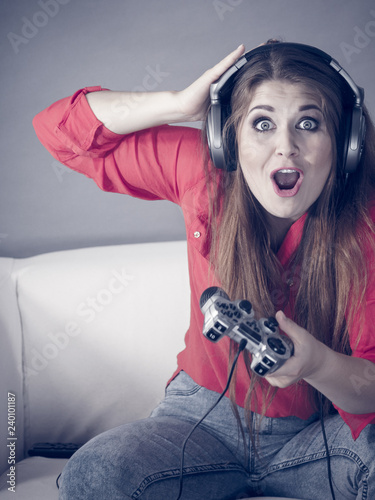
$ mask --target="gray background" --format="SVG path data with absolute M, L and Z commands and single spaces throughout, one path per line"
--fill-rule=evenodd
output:
M 338 59 L 357 83 L 366 89 L 367 104 L 374 118 L 375 96 L 373 83 L 375 79 L 375 0 L 59 0 L 0 0 L 0 37 L 1 63 L 0 78 L 1 98 L 0 229 L 0 256 L 23 257 L 50 251 L 86 246 L 182 239 L 186 238 L 181 210 L 168 202 L 147 202 L 100 191 L 92 181 L 81 175 L 70 171 L 54 160 L 38 141 L 31 125 L 33 116 L 54 101 L 71 94 L 83 86 L 100 85 L 115 90 L 132 90 L 153 84 L 156 90 L 181 89 L 242 42 L 249 49 L 272 37 L 280 37 L 287 41 L 316 45 Z M 149 75 L 157 69 L 164 75 L 153 81 Z

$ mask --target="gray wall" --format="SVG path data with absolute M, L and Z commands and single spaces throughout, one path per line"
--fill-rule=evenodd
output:
M 341 62 L 357 83 L 366 88 L 368 109 L 375 115 L 374 69 L 375 39 L 375 0 L 66 0 L 0 0 L 0 36 L 1 61 L 0 78 L 1 99 L 0 230 L 0 255 L 22 257 L 43 252 L 103 244 L 183 239 L 185 235 L 183 220 L 179 209 L 168 202 L 145 202 L 128 197 L 101 192 L 92 181 L 79 174 L 70 171 L 55 161 L 36 139 L 31 122 L 34 115 L 54 101 L 88 85 L 100 85 L 116 90 L 140 88 L 147 82 L 150 70 L 158 68 L 164 74 L 157 83 L 156 90 L 183 88 L 207 68 L 243 42 L 249 49 L 271 37 L 281 37 L 286 41 L 300 42 L 319 46 Z

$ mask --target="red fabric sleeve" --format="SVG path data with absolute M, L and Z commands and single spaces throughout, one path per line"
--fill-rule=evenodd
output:
M 110 131 L 96 118 L 85 97 L 85 93 L 103 90 L 99 87 L 90 87 L 79 90 L 73 96 L 59 100 L 37 115 L 33 121 L 34 128 L 40 141 L 57 160 L 76 171 L 80 172 L 93 179 L 102 190 L 126 194 L 149 200 L 164 199 L 180 204 L 181 198 L 186 191 L 203 177 L 201 134 L 200 130 L 188 127 L 166 126 L 156 127 L 126 135 L 120 135 Z

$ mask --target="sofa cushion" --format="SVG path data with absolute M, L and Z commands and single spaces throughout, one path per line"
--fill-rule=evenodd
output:
M 23 392 L 17 396 L 23 398 L 25 439 L 26 451 L 36 442 L 83 442 L 106 429 L 146 416 L 163 396 L 165 384 L 176 367 L 176 355 L 184 347 L 183 338 L 188 325 L 190 296 L 187 271 L 186 242 L 174 242 L 100 247 L 52 253 L 14 261 L 12 276 L 17 292 L 20 321 L 22 326 Z
M 11 487 L 7 482 L 9 480 L 5 472 L 0 478 L 0 500 L 17 498 L 17 500 L 41 500 L 45 499 L 52 500 L 58 500 L 58 489 L 56 484 L 56 480 L 67 461 L 66 459 L 55 459 L 40 457 L 31 457 L 18 463 L 16 471 L 16 484 L 15 489 L 16 495 L 10 490 L 7 489 Z

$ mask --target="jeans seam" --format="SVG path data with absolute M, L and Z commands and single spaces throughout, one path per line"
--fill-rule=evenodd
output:
M 368 483 L 367 479 L 369 475 L 369 468 L 365 465 L 357 454 L 345 448 L 332 448 L 330 451 L 330 457 L 339 456 L 346 457 L 355 462 L 358 468 L 363 473 L 362 484 L 363 486 L 362 499 L 366 500 L 368 491 Z M 259 478 L 259 480 L 274 472 L 300 465 L 317 460 L 325 459 L 327 455 L 325 451 L 320 452 L 286 461 L 268 468 Z
M 195 394 L 201 390 L 201 386 L 197 385 L 189 389 L 181 389 L 183 390 L 175 389 L 167 389 L 166 396 L 166 397 L 173 396 L 191 396 Z
M 312 454 L 286 461 L 279 464 L 271 466 L 267 471 L 273 472 L 277 470 L 290 467 L 312 461 L 318 460 L 326 457 L 326 451 L 321 452 Z M 334 448 L 330 450 L 330 456 L 345 456 L 355 462 L 360 470 L 365 474 L 369 473 L 369 468 L 365 465 L 357 454 L 345 448 Z
M 226 463 L 218 464 L 211 464 L 192 466 L 183 468 L 183 475 L 189 475 L 216 472 L 229 472 L 238 471 L 247 474 L 245 469 L 237 464 Z M 142 481 L 131 497 L 134 500 L 144 493 L 147 487 L 160 480 L 167 479 L 172 479 L 180 476 L 181 472 L 181 468 L 176 468 L 155 473 L 148 476 Z

